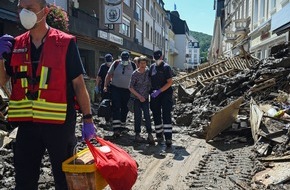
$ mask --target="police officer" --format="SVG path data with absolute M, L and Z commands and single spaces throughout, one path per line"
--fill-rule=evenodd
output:
M 109 92 L 105 92 L 103 91 L 105 80 L 105 78 L 110 67 L 113 61 L 113 56 L 109 53 L 105 55 L 105 63 L 102 64 L 99 69 L 97 78 L 96 79 L 96 84 L 95 91 L 98 95 L 99 91 L 101 94 L 102 100 L 105 99 L 110 99 L 110 97 Z
M 162 51 L 158 50 L 159 51 L 155 51 L 153 56 L 155 61 L 150 67 L 149 74 L 151 78 L 151 93 L 150 108 L 153 114 L 153 118 L 155 127 L 157 141 L 160 143 L 164 141 L 165 136 L 165 143 L 167 147 L 171 147 L 172 143 L 172 129 L 171 112 L 173 103 L 172 100 L 173 93 L 172 84 L 172 69 L 168 64 L 163 61 Z

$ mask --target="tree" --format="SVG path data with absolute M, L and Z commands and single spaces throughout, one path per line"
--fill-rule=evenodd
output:
M 69 27 L 68 20 L 69 22 L 67 14 L 61 7 L 54 5 L 49 5 L 50 12 L 48 14 L 46 20 L 48 25 L 54 28 L 61 30 L 65 32 L 68 32 L 69 30 L 68 25 Z
M 190 31 L 190 35 L 194 37 L 199 43 L 200 49 L 200 57 L 201 57 L 205 58 L 201 61 L 203 62 L 206 62 L 207 61 L 208 53 L 209 48 L 210 48 L 212 36 L 210 35 L 199 32 L 194 31 Z

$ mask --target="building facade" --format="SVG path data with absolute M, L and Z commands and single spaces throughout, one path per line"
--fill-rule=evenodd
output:
M 223 30 L 224 34 L 224 55 L 229 57 L 240 54 L 239 55 L 247 53 L 259 59 L 265 58 L 269 56 L 271 47 L 289 41 L 290 13 L 290 0 L 224 0 L 224 2 L 218 0 L 216 4 L 223 4 L 220 8 L 224 22 Z
M 164 59 L 174 67 L 183 68 L 186 61 L 186 52 L 188 52 L 188 43 L 190 40 L 188 34 L 189 30 L 185 21 L 182 21 L 184 29 L 184 33 L 175 33 L 169 12 L 164 9 L 164 4 L 163 0 L 118 0 L 112 1 L 104 0 L 47 0 L 48 3 L 57 5 L 67 12 L 69 20 L 69 33 L 76 36 L 81 58 L 83 62 L 88 78 L 95 78 L 100 66 L 104 61 L 104 54 L 111 53 L 116 60 L 122 51 L 126 50 L 130 52 L 133 59 L 135 56 L 146 55 L 151 61 L 154 50 L 161 50 L 164 54 Z M 0 0 L 0 34 L 8 33 L 15 36 L 25 32 L 18 20 L 17 7 L 18 0 Z M 108 18 L 116 18 L 121 17 L 114 22 L 108 22 Z M 115 10 L 110 6 L 118 6 Z M 178 52 L 182 52 L 181 56 Z M 112 4 L 114 1 L 117 4 Z

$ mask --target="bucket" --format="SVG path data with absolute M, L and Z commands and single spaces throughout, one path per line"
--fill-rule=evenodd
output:
M 62 169 L 65 174 L 69 190 L 101 190 L 105 188 L 108 184 L 98 171 L 94 162 L 89 164 L 81 164 L 76 162 L 76 159 L 86 154 L 91 154 L 88 148 L 86 148 L 62 163 Z

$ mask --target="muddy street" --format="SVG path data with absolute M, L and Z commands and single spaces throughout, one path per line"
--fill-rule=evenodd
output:
M 207 66 L 191 73 L 178 73 L 186 76 L 176 76 L 174 87 L 175 92 L 174 97 L 175 104 L 172 116 L 173 128 L 173 145 L 170 149 L 163 144 L 150 145 L 146 142 L 134 142 L 135 137 L 132 112 L 130 112 L 127 119 L 126 129 L 119 138 L 113 138 L 112 126 L 106 125 L 105 119 L 97 116 L 98 103 L 92 106 L 94 122 L 98 128 L 97 135 L 118 145 L 128 152 L 138 162 L 138 178 L 132 190 L 181 190 L 196 189 L 201 190 L 208 189 L 267 190 L 282 190 L 290 189 L 290 167 L 289 163 L 290 157 L 290 93 L 289 89 L 290 67 L 290 57 L 288 53 L 285 59 L 274 57 L 260 61 L 254 60 L 247 61 L 240 58 L 226 59 L 216 64 Z M 16 132 L 8 128 L 4 122 L 1 133 L 0 164 L 0 190 L 13 189 L 15 184 L 14 179 L 13 152 L 13 144 Z M 42 164 L 38 189 L 45 190 L 54 188 L 48 157 L 44 156 Z M 82 151 L 86 146 L 82 140 L 81 127 L 82 121 L 79 113 L 76 134 L 78 141 L 78 149 Z M 142 127 L 141 137 L 146 138 L 145 127 Z M 107 185 L 106 190 L 110 189 Z
M 119 145 L 131 154 L 133 158 L 139 163 L 138 172 L 138 178 L 132 189 L 143 189 L 154 190 L 165 189 L 169 190 L 194 189 L 215 189 L 222 186 L 226 189 L 234 188 L 238 189 L 237 185 L 230 181 L 228 176 L 241 177 L 240 179 L 246 179 L 250 181 L 253 163 L 249 158 L 249 154 L 251 151 L 251 147 L 244 143 L 239 145 L 239 148 L 235 150 L 233 148 L 237 145 L 228 144 L 221 142 L 214 144 L 206 143 L 204 139 L 197 138 L 187 135 L 187 127 L 174 126 L 173 143 L 172 148 L 166 148 L 165 144 L 160 144 L 150 145 L 146 143 L 138 143 L 134 142 L 134 136 L 132 120 L 132 114 L 129 120 L 128 131 L 116 140 L 111 137 L 112 133 L 111 128 L 105 125 L 105 120 L 95 117 L 95 122 L 99 124 L 97 134 Z M 0 190 L 13 189 L 14 185 L 13 156 L 12 147 L 8 147 L 1 150 L 1 171 L 1 176 L 0 185 Z M 48 157 L 43 158 L 43 164 L 41 170 L 40 184 L 39 188 L 44 190 L 49 189 L 54 189 Z M 79 130 L 76 135 L 79 139 L 78 148 L 82 150 L 85 146 L 81 140 L 81 134 Z M 144 132 L 142 137 L 147 137 Z M 77 128 L 80 129 L 80 122 Z M 239 167 L 242 162 L 242 168 Z M 111 188 L 106 187 L 107 190 Z

